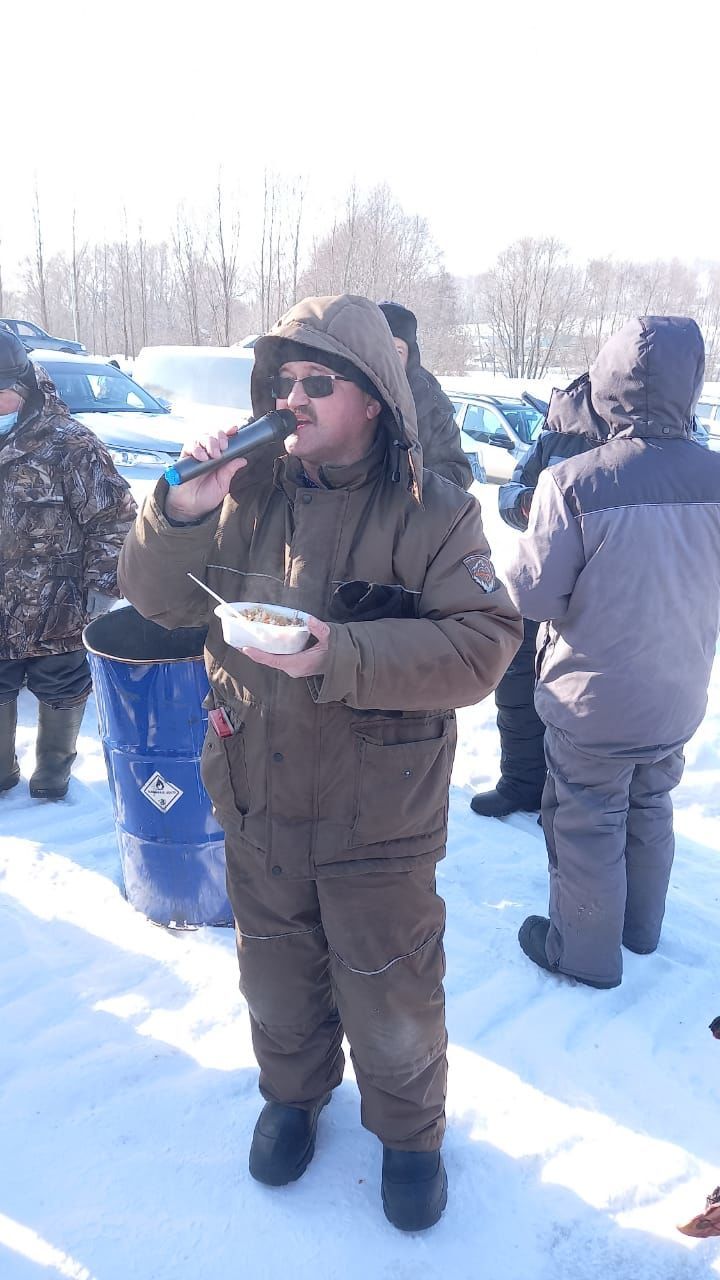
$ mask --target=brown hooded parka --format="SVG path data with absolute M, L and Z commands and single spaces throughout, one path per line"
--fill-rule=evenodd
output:
M 351 872 L 408 870 L 442 856 L 446 839 L 448 790 L 455 743 L 454 708 L 478 702 L 494 688 L 518 646 L 522 626 L 504 588 L 494 577 L 477 501 L 450 482 L 423 470 L 412 396 L 382 313 L 368 299 L 349 296 L 309 299 L 295 306 L 256 347 L 252 389 L 255 416 L 273 409 L 266 378 L 277 370 L 279 339 L 351 361 L 372 383 L 384 405 L 377 440 L 369 455 L 354 465 L 321 469 L 322 488 L 305 488 L 298 459 L 258 452 L 237 476 L 223 506 L 197 525 L 172 527 L 164 516 L 165 481 L 147 501 L 123 550 L 118 574 L 122 590 L 144 615 L 167 627 L 209 624 L 206 659 L 215 704 L 225 708 L 236 732 L 224 741 L 210 732 L 203 758 L 203 776 L 224 827 L 265 856 L 267 871 L 279 876 L 314 878 Z M 225 642 L 208 597 L 186 577 L 190 570 L 228 601 L 250 600 L 298 607 L 331 623 L 329 664 L 324 675 L 301 681 L 254 663 Z M 388 617 L 348 612 L 337 593 L 348 582 L 377 585 Z
M 120 558 L 121 587 L 144 614 L 167 626 L 209 622 L 206 660 L 215 704 L 224 708 L 236 732 L 224 740 L 209 732 L 204 751 L 203 776 L 226 832 L 228 886 L 236 921 L 241 989 L 247 1001 L 264 1098 L 295 1107 L 319 1107 L 343 1077 L 342 1034 L 350 1040 L 365 1125 L 389 1147 L 417 1151 L 439 1148 L 444 1132 L 446 1037 L 442 984 L 444 905 L 435 891 L 434 863 L 444 853 L 450 775 L 455 741 L 454 707 L 477 702 L 494 687 L 518 646 L 522 622 L 493 573 L 476 500 L 448 481 L 422 469 L 412 395 L 380 309 L 364 298 L 345 296 L 300 302 L 256 347 L 252 405 L 259 416 L 273 407 L 266 381 L 284 359 L 283 338 L 307 348 L 309 360 L 349 360 L 370 380 L 384 406 L 376 442 L 367 456 L 351 466 L 320 468 L 321 487 L 306 487 L 299 459 L 258 452 L 235 477 L 223 507 L 198 524 L 174 528 L 164 516 L 164 481 L 146 504 Z M 204 592 L 190 585 L 188 569 L 227 599 L 282 603 L 309 611 L 332 625 L 325 674 L 301 680 L 258 664 L 226 645 Z

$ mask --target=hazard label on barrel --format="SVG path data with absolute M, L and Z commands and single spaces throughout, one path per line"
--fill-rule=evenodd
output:
M 140 789 L 149 801 L 161 812 L 167 812 L 183 794 L 183 791 L 156 771 Z

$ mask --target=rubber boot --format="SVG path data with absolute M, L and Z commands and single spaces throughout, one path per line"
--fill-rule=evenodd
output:
M 314 1156 L 317 1123 L 320 1112 L 331 1099 L 329 1093 L 310 1109 L 274 1102 L 266 1103 L 256 1123 L 249 1158 L 249 1170 L 252 1177 L 268 1186 L 283 1186 L 300 1178 Z
M 20 772 L 15 750 L 16 727 L 17 721 L 17 701 L 14 697 L 10 702 L 0 703 L 0 793 L 10 790 L 19 782 Z
M 382 1183 L 382 1200 L 385 1216 L 399 1230 L 417 1232 L 428 1229 L 437 1223 L 447 1204 L 447 1177 L 440 1151 L 411 1151 L 392 1149 L 384 1145 L 383 1150 Z
M 62 799 L 67 793 L 72 766 L 76 758 L 76 743 L 86 704 L 84 700 L 70 706 L 54 708 L 43 702 L 39 702 L 38 731 L 36 747 L 36 767 L 29 784 L 31 797 L 53 800 Z
M 517 812 L 530 812 L 538 810 L 540 806 L 541 794 L 533 797 L 525 797 L 523 802 L 516 800 L 511 793 L 502 791 L 499 786 L 486 792 L 476 794 L 470 802 L 472 811 L 482 816 L 501 818 Z

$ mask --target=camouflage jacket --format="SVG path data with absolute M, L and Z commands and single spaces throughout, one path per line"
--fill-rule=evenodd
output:
M 50 655 L 82 649 L 81 631 L 88 620 L 87 601 L 89 591 L 118 596 L 116 568 L 118 554 L 134 518 L 136 507 L 125 480 L 118 474 L 104 445 L 89 431 L 71 418 L 46 373 L 38 367 L 36 373 L 38 386 L 21 411 L 19 422 L 9 434 L 0 437 L 0 660 Z

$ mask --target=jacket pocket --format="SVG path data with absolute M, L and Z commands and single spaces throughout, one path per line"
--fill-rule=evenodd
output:
M 387 725 L 362 725 L 354 729 L 357 758 L 357 781 L 350 848 L 382 844 L 441 831 L 446 825 L 451 762 L 449 750 L 448 723 L 446 717 L 434 717 L 425 721 L 392 721 Z M 403 730 L 415 736 L 403 742 Z
M 47 490 L 42 490 L 36 494 L 31 489 L 23 493 L 23 505 L 16 514 L 16 530 L 26 538 L 34 538 L 40 535 L 45 539 L 54 535 L 56 550 L 60 551 L 67 540 L 68 532 L 72 526 L 72 518 L 64 496 L 60 494 L 48 494 Z
M 222 824 L 227 821 L 242 825 L 250 806 L 250 793 L 247 770 L 244 725 L 237 727 L 231 737 L 221 739 L 212 728 L 208 729 L 201 757 L 200 768 L 202 781 Z

